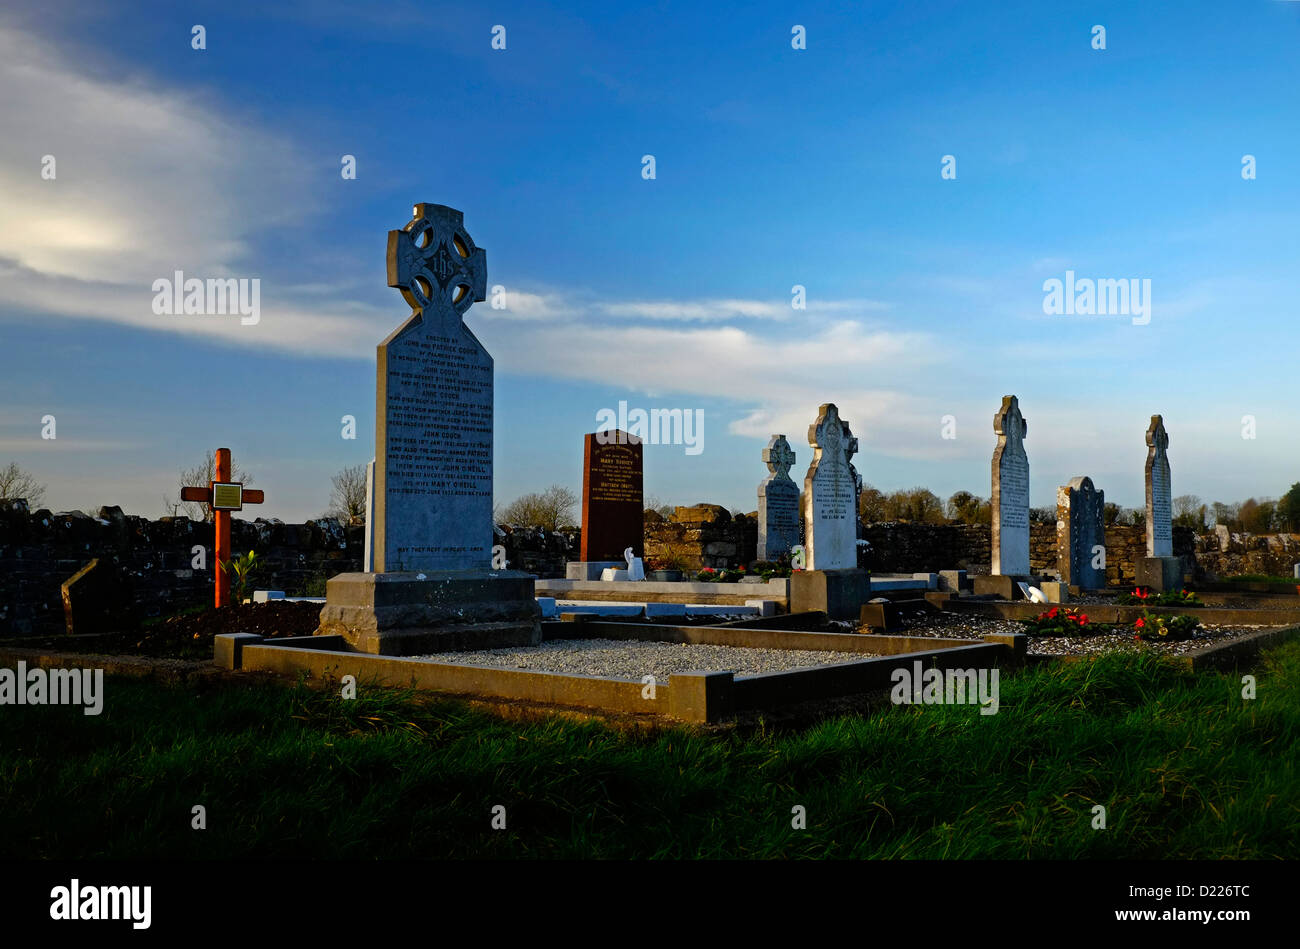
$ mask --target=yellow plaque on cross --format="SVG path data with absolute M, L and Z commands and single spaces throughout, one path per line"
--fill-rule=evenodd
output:
M 213 482 L 212 487 L 212 498 L 211 505 L 214 510 L 223 510 L 227 511 L 242 510 L 242 483 L 221 483 Z

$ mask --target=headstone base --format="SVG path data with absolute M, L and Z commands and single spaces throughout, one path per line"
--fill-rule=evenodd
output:
M 600 580 L 603 570 L 609 568 L 626 569 L 627 565 L 625 561 L 568 561 L 565 566 L 566 573 L 565 580 Z
M 1146 587 L 1156 592 L 1179 590 L 1183 588 L 1183 571 L 1181 557 L 1138 557 L 1135 566 L 1135 582 L 1137 586 Z
M 938 572 L 939 580 L 938 590 L 957 593 L 970 588 L 966 570 L 942 570 Z
M 1011 575 L 994 574 L 990 575 L 977 575 L 972 578 L 974 595 L 995 595 L 1007 600 L 1021 600 L 1026 598 L 1022 592 L 1017 584 L 1022 582 L 1042 588 L 1042 581 L 1037 576 L 1029 575 Z
M 317 635 L 340 634 L 353 649 L 365 653 L 395 656 L 537 644 L 541 642 L 540 609 L 535 599 L 535 576 L 521 571 L 468 570 L 440 572 L 346 573 L 329 579 Z
M 1077 588 L 1060 581 L 1045 581 L 1038 585 L 1049 603 L 1069 603 L 1072 595 L 1080 595 L 1081 591 Z
M 824 611 L 830 619 L 858 619 L 862 604 L 871 599 L 870 572 L 862 569 L 838 569 L 834 570 L 796 570 L 791 575 L 789 593 L 789 608 L 791 613 L 815 610 Z

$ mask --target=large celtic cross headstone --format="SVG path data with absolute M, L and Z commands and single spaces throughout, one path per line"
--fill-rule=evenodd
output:
M 814 450 L 813 459 L 805 479 L 806 506 L 805 521 L 805 546 L 808 569 L 817 571 L 856 569 L 856 487 L 849 461 L 849 450 L 854 441 L 847 424 L 840 419 L 836 405 L 829 403 L 820 406 L 817 421 L 809 428 L 808 439 Z
M 486 299 L 486 252 L 476 246 L 464 226 L 462 213 L 445 205 L 415 204 L 413 219 L 402 229 L 388 232 L 387 271 L 389 285 L 399 289 L 412 310 L 409 318 L 378 346 L 373 550 L 375 572 L 488 569 L 492 561 L 493 359 L 461 319 L 471 304 Z
M 1027 422 L 1022 415 L 1016 395 L 1004 396 L 1001 407 L 994 419 L 994 430 L 998 437 L 992 460 L 992 553 L 991 574 L 996 575 L 1028 575 L 1030 570 L 1029 489 L 1029 467 L 1023 441 L 1027 433 Z
M 788 553 L 799 540 L 799 488 L 789 476 L 789 471 L 796 459 L 796 453 L 791 448 L 785 435 L 777 434 L 772 436 L 762 452 L 762 458 L 770 473 L 758 486 L 757 560 L 774 561 Z
M 1153 415 L 1145 437 L 1148 450 L 1145 466 L 1146 532 L 1147 556 L 1152 557 L 1172 557 L 1171 489 L 1170 467 L 1167 456 L 1168 438 L 1161 415 Z

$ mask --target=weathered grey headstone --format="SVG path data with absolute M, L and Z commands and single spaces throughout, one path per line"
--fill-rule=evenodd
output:
M 1300 563 L 1293 564 L 1293 570 L 1294 578 L 1300 581 Z
M 1101 589 L 1107 584 L 1103 558 L 1098 564 L 1098 547 L 1104 558 L 1104 492 L 1096 490 L 1090 477 L 1077 477 L 1057 490 L 1057 547 L 1058 571 L 1064 584 L 1085 589 Z
M 439 204 L 415 204 L 414 217 L 402 230 L 388 232 L 387 278 L 412 308 L 407 318 L 377 349 L 376 452 L 368 516 L 370 572 L 342 573 L 328 579 L 317 635 L 341 635 L 355 651 L 398 655 L 540 643 L 540 610 L 534 598 L 535 576 L 519 571 L 492 569 L 493 359 L 461 320 L 473 301 L 486 299 L 485 252 L 473 244 L 459 211 Z
M 1168 438 L 1161 415 L 1153 415 L 1146 435 L 1148 451 L 1145 467 L 1146 519 L 1146 534 L 1147 556 L 1152 557 L 1172 557 L 1171 489 L 1170 468 L 1167 456 Z
M 856 533 L 855 486 L 848 458 L 848 425 L 840 419 L 836 405 L 828 403 L 820 406 L 817 421 L 809 428 L 808 439 L 814 449 L 804 488 L 806 496 L 805 549 L 808 570 L 856 569 Z
M 1027 423 L 1022 414 L 1016 396 L 1008 395 L 1003 398 L 1001 407 L 994 419 L 994 430 L 998 437 L 992 460 L 992 546 L 991 571 L 993 575 L 1028 575 L 1030 571 L 1029 516 L 1029 467 L 1023 440 L 1027 433 Z
M 374 568 L 375 572 L 486 569 L 491 567 L 493 463 L 493 359 L 461 319 L 471 304 L 486 299 L 486 251 L 476 246 L 464 226 L 462 213 L 445 205 L 415 204 L 414 217 L 403 229 L 389 232 L 387 263 L 389 286 L 398 288 L 412 309 L 409 318 L 378 346 L 374 529 Z
M 1215 532 L 1217 539 L 1220 552 L 1226 552 L 1230 549 L 1231 543 L 1231 534 L 1227 525 L 1217 524 L 1215 527 Z
M 792 547 L 799 541 L 799 488 L 789 476 L 789 470 L 797 458 L 783 433 L 772 436 L 762 452 L 762 458 L 770 473 L 758 486 L 757 560 L 773 561 L 791 552 Z

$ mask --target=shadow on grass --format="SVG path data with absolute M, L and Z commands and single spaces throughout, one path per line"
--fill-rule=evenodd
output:
M 47 858 L 128 857 L 221 858 L 225 857 L 862 858 L 1284 858 L 1300 857 L 1296 767 L 1300 714 L 1300 643 L 1267 654 L 1253 701 L 1242 698 L 1241 675 L 1193 674 L 1153 656 L 1121 655 L 1029 669 L 1002 679 L 1000 713 L 982 717 L 975 706 L 915 706 L 833 717 L 801 730 L 645 730 L 557 718 L 521 722 L 399 691 L 365 689 L 351 702 L 317 690 L 258 684 L 197 691 L 126 679 L 108 679 L 104 714 L 89 718 L 78 708 L 0 707 L 0 856 Z M 506 830 L 491 829 L 493 806 L 505 806 Z M 191 829 L 194 805 L 206 808 L 207 829 Z M 806 808 L 807 829 L 791 828 L 794 806 Z M 1094 831 L 1094 805 L 1106 807 L 1107 829 Z

